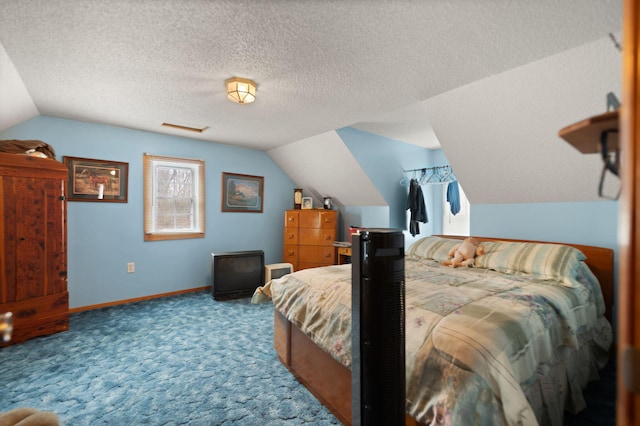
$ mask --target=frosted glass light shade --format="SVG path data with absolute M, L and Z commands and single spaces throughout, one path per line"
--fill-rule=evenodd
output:
M 230 100 L 237 103 L 242 104 L 254 102 L 256 97 L 256 84 L 252 80 L 234 77 L 225 81 L 227 91 L 227 95 Z

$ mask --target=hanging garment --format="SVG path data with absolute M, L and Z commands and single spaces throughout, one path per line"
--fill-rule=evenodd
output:
M 412 236 L 419 234 L 419 222 L 426 223 L 428 222 L 427 210 L 425 205 L 422 191 L 419 182 L 415 179 L 411 179 L 410 183 L 409 192 L 406 209 L 410 211 L 410 219 L 409 230 Z
M 460 201 L 458 181 L 457 180 L 449 183 L 447 187 L 447 200 L 450 205 L 451 214 L 456 215 L 460 210 Z

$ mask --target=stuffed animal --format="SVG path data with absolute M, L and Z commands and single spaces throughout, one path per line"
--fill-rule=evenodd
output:
M 472 266 L 475 262 L 475 257 L 485 254 L 484 249 L 475 238 L 470 237 L 465 239 L 460 243 L 455 245 L 448 253 L 450 259 L 442 262 L 441 264 L 445 266 L 457 267 L 462 266 Z

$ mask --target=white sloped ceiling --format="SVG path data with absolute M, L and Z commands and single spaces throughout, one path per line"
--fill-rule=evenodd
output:
M 472 204 L 578 201 L 599 200 L 597 190 L 602 166 L 598 154 L 582 154 L 558 136 L 558 131 L 566 126 L 606 111 L 606 94 L 612 92 L 620 99 L 621 81 L 621 55 L 607 36 L 599 40 L 482 80 L 431 98 L 423 103 L 432 126 L 469 199 Z
M 5 129 L 39 115 L 38 110 L 33 102 L 23 81 L 11 60 L 7 54 L 1 43 L 0 45 L 0 129 Z
M 370 179 L 364 172 L 336 131 L 332 131 L 267 151 L 274 160 L 296 184 L 304 190 L 305 196 L 312 196 L 316 201 L 321 200 L 323 196 L 332 196 L 335 201 L 348 206 L 386 206 L 387 203 Z

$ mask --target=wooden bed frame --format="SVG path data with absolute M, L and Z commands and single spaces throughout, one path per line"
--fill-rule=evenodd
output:
M 352 404 L 351 399 L 351 371 L 334 359 L 326 352 L 315 344 L 294 325 L 289 322 L 283 315 L 275 310 L 274 315 L 274 347 L 280 360 L 291 373 L 325 406 L 345 425 L 351 425 Z M 574 244 L 560 243 L 574 247 L 582 251 L 587 258 L 585 262 L 597 277 L 601 286 L 606 307 L 606 316 L 610 322 L 614 295 L 613 249 Z M 489 241 L 506 241 L 546 243 L 541 241 L 504 239 L 498 238 L 476 237 L 480 242 Z M 420 424 L 407 414 L 406 425 L 417 425 Z M 463 239 L 467 237 L 459 236 L 438 235 L 445 238 Z

